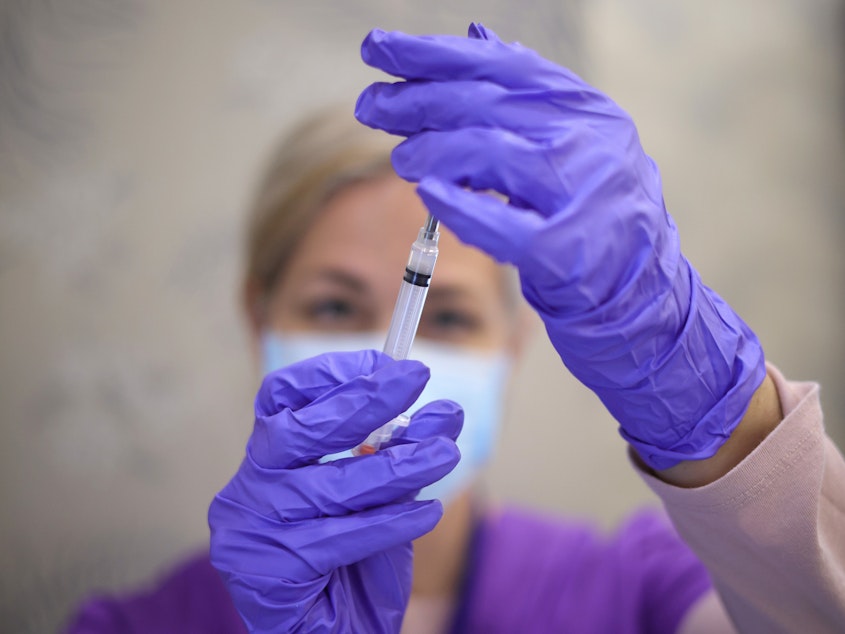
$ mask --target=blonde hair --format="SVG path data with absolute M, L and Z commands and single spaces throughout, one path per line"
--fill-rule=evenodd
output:
M 354 119 L 350 106 L 320 110 L 307 118 L 280 141 L 271 156 L 257 190 L 248 219 L 246 238 L 246 283 L 254 300 L 265 300 L 273 290 L 295 248 L 312 224 L 316 216 L 332 196 L 345 187 L 390 173 L 390 153 L 397 140 L 384 133 L 367 128 Z
M 260 181 L 248 219 L 246 241 L 245 297 L 247 309 L 259 319 L 291 256 L 321 210 L 334 195 L 350 185 L 379 178 L 392 173 L 390 154 L 398 139 L 363 126 L 355 120 L 350 107 L 323 109 L 306 118 L 277 144 Z M 522 303 L 517 272 L 510 267 L 503 267 L 503 292 L 508 312 L 514 312 Z

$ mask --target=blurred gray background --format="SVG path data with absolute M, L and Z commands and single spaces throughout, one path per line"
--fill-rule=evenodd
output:
M 133 588 L 179 555 L 207 545 L 206 505 L 238 465 L 251 424 L 251 401 L 258 382 L 237 305 L 243 215 L 262 159 L 281 130 L 310 106 L 354 97 L 364 85 L 381 77 L 358 61 L 358 43 L 371 27 L 462 34 L 473 18 L 575 70 L 615 98 L 637 120 L 644 146 L 662 168 L 667 203 L 680 227 L 685 251 L 711 286 L 727 298 L 761 336 L 770 359 L 792 378 L 820 380 L 830 435 L 845 443 L 845 398 L 839 388 L 845 364 L 845 263 L 843 259 L 843 11 L 834 0 L 679 3 L 663 0 L 408 2 L 389 0 L 342 2 L 142 0 L 0 0 L 0 575 L 0 631 L 52 632 L 78 599 L 94 591 Z M 655 502 L 627 465 L 623 443 L 596 399 L 567 376 L 539 330 L 516 379 L 508 423 L 489 481 L 492 496 L 613 524 L 636 505 Z

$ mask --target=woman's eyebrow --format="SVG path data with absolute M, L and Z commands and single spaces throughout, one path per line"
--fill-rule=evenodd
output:
M 468 288 L 464 285 L 456 284 L 437 285 L 436 278 L 432 283 L 428 295 L 430 299 L 444 300 L 465 299 L 471 298 L 473 295 L 472 289 Z
M 368 285 L 360 278 L 348 272 L 338 268 L 327 268 L 314 271 L 306 276 L 309 281 L 325 281 L 346 287 L 350 290 L 357 292 L 364 292 Z

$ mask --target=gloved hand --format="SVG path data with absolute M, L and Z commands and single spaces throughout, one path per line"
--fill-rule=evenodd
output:
M 459 406 L 449 401 L 434 401 L 417 412 L 405 434 L 373 455 L 319 463 L 321 457 L 353 448 L 376 428 L 412 406 L 428 379 L 428 369 L 417 361 L 396 361 L 376 351 L 324 354 L 268 374 L 256 397 L 254 430 L 248 442 L 246 456 L 236 474 L 210 505 L 211 562 L 220 572 L 236 606 L 251 632 L 398 632 L 410 593 L 412 564 L 411 541 L 432 529 L 443 514 L 439 501 L 413 501 L 418 490 L 448 474 L 460 457 L 455 442 L 464 418 Z
M 681 252 L 675 224 L 665 210 L 658 168 L 641 148 L 634 123 L 614 102 L 573 74 L 518 44 L 506 44 L 480 25 L 470 25 L 470 39 L 451 36 L 411 36 L 398 32 L 371 31 L 361 47 L 364 62 L 408 81 L 372 84 L 359 96 L 355 115 L 366 125 L 408 138 L 393 151 L 393 167 L 402 178 L 419 182 L 418 191 L 430 211 L 465 242 L 518 267 L 524 295 L 544 321 L 550 339 L 570 371 L 597 394 L 622 426 L 620 431 L 650 466 L 661 470 L 686 459 L 703 459 L 715 454 L 742 417 L 765 374 L 763 352 L 755 335 L 720 297 L 704 285 Z M 508 197 L 508 202 L 484 193 L 491 189 Z

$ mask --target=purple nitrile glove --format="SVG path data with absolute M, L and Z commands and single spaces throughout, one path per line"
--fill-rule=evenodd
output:
M 470 26 L 470 37 L 411 35 L 373 30 L 362 43 L 362 58 L 368 64 L 408 81 L 372 84 L 359 97 L 355 115 L 366 125 L 409 137 L 393 151 L 393 168 L 406 180 L 419 181 L 418 192 L 431 212 L 463 240 L 518 268 L 525 297 L 542 317 L 551 341 L 572 373 L 596 393 L 621 425 L 621 433 L 650 466 L 660 470 L 687 460 L 713 456 L 738 424 L 765 375 L 764 355 L 756 336 L 721 298 L 705 286 L 680 250 L 677 228 L 665 210 L 658 168 L 643 151 L 632 119 L 606 96 L 571 73 L 517 43 L 507 44 L 480 25 Z M 508 196 L 508 203 L 484 193 L 488 189 Z
M 455 442 L 464 418 L 459 406 L 449 401 L 433 401 L 414 414 L 409 431 L 372 455 L 320 463 L 322 457 L 353 448 L 375 429 L 412 406 L 428 379 L 428 369 L 418 361 L 397 361 L 377 351 L 323 354 L 267 375 L 256 397 L 254 430 L 248 442 L 246 456 L 234 477 L 216 496 L 209 509 L 211 563 L 219 570 L 237 608 L 251 632 L 398 632 L 411 590 L 412 540 L 433 529 L 443 513 L 439 501 L 414 501 L 415 493 L 449 473 L 460 457 Z

